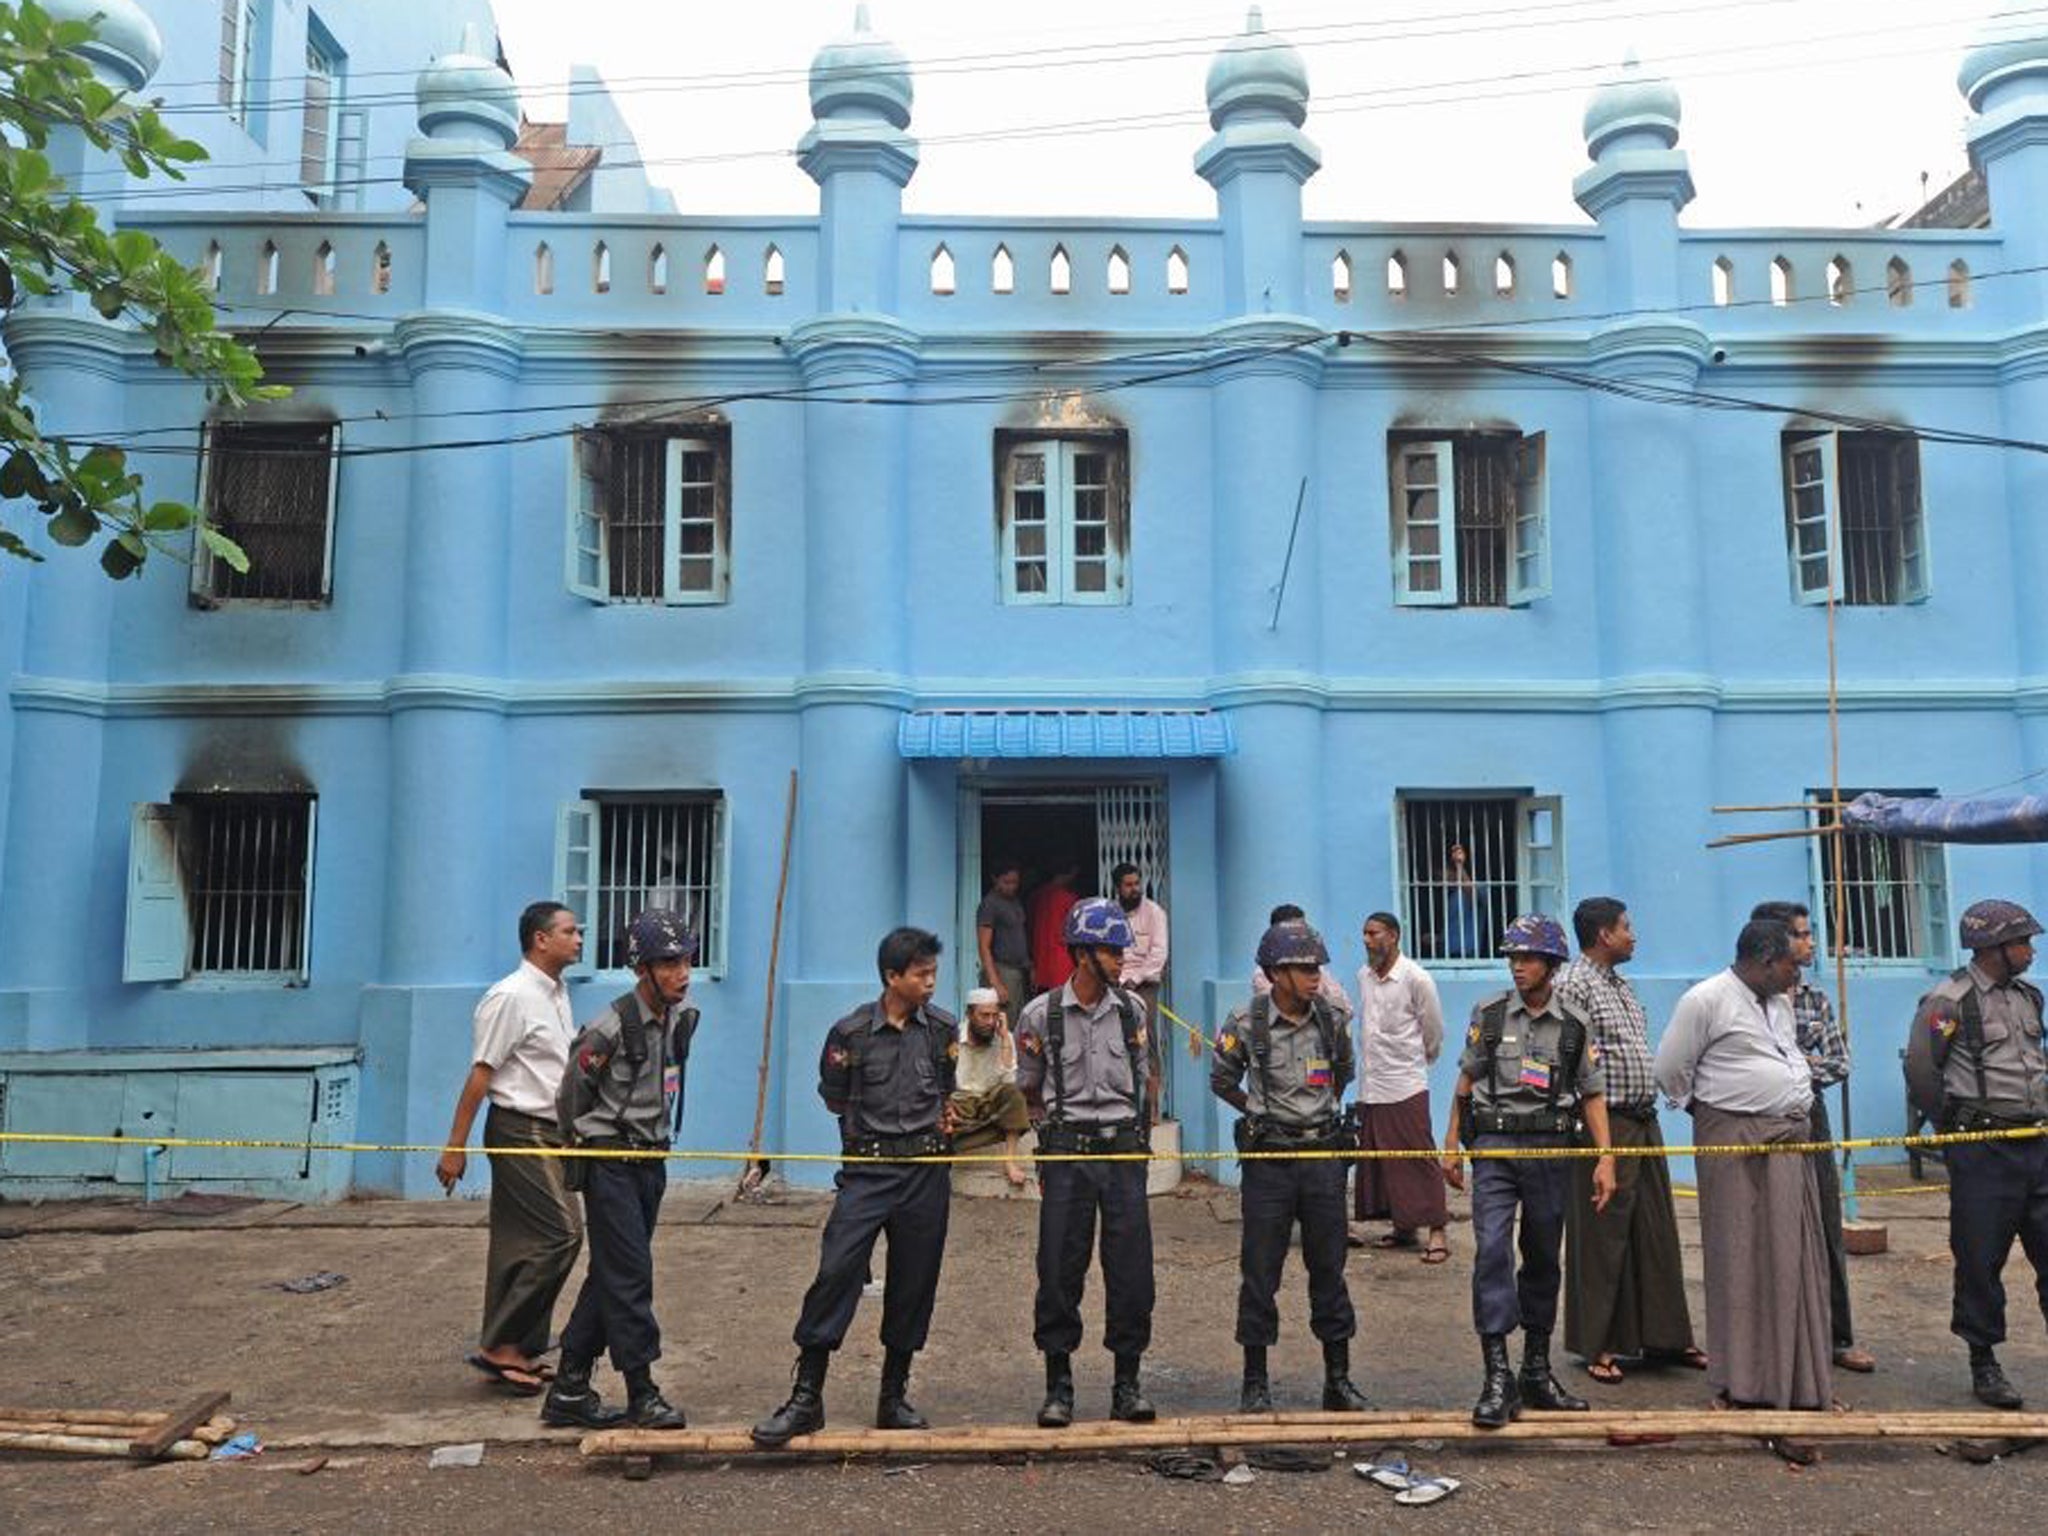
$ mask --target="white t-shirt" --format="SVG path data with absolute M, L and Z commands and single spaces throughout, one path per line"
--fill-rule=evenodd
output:
M 1427 1090 L 1427 1067 L 1441 1052 L 1444 1029 L 1440 1001 L 1433 978 L 1406 955 L 1397 956 L 1384 978 L 1368 963 L 1358 973 L 1361 1031 L 1358 1098 L 1365 1103 L 1396 1103 Z
M 556 1098 L 575 1031 L 566 985 L 524 959 L 518 970 L 491 986 L 474 1013 L 474 1061 L 491 1069 L 489 1101 L 507 1109 L 552 1121 L 556 1116 Z

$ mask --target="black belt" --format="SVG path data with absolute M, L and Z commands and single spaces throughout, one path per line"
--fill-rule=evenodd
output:
M 1296 1126 L 1257 1116 L 1245 1116 L 1236 1124 L 1235 1139 L 1239 1151 L 1262 1151 L 1355 1150 L 1357 1132 L 1345 1117 L 1335 1116 L 1313 1126 Z
M 1085 1125 L 1048 1119 L 1038 1130 L 1038 1148 L 1047 1153 L 1093 1155 L 1149 1151 L 1149 1134 L 1137 1120 Z
M 1617 1118 L 1643 1125 L 1655 1125 L 1659 1123 L 1658 1115 L 1654 1106 L 1627 1106 L 1610 1103 L 1607 1107 L 1609 1118 Z
M 1577 1115 L 1568 1111 L 1546 1111 L 1512 1112 L 1474 1108 L 1469 1111 L 1472 1134 L 1523 1135 L 1557 1135 L 1574 1133 L 1577 1127 Z
M 843 1137 L 843 1156 L 855 1158 L 915 1158 L 947 1155 L 951 1150 L 951 1139 L 935 1131 L 896 1137 Z
M 668 1151 L 670 1144 L 667 1140 L 646 1140 L 630 1137 L 606 1137 L 602 1138 L 585 1138 L 576 1144 L 584 1148 L 635 1152 Z
M 2038 1127 L 2048 1123 L 2039 1117 L 2017 1117 L 1996 1113 L 1978 1102 L 1962 1101 L 1950 1103 L 1946 1126 L 1950 1131 L 1969 1132 L 2016 1129 Z

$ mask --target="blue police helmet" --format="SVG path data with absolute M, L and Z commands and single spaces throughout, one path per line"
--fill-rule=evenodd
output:
M 1096 897 L 1082 900 L 1070 909 L 1063 923 L 1062 942 L 1068 946 L 1097 946 L 1121 950 L 1132 946 L 1133 936 L 1128 920 L 1118 903 L 1108 898 Z
M 651 962 L 680 959 L 694 962 L 698 952 L 697 939 L 680 914 L 668 909 L 649 908 L 634 917 L 628 928 L 625 960 L 630 969 Z
M 1319 967 L 1328 963 L 1329 957 L 1326 946 L 1319 932 L 1305 920 L 1293 919 L 1274 924 L 1265 931 L 1258 945 L 1256 962 L 1264 970 L 1286 965 L 1311 965 Z
M 1516 917 L 1504 932 L 1500 947 L 1503 954 L 1536 954 L 1564 961 L 1570 959 L 1570 949 L 1562 926 L 1554 919 L 1546 915 L 1533 913 Z
M 1959 922 L 1959 939 L 1963 947 L 1972 950 L 1993 948 L 2030 938 L 2043 932 L 2043 928 L 2025 908 L 2016 903 L 2000 899 L 1988 899 L 1973 904 L 1962 913 Z

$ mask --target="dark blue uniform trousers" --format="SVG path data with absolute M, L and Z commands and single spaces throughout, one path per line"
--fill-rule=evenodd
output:
M 608 1349 L 612 1363 L 621 1374 L 649 1365 L 660 1357 L 660 1336 L 652 1305 L 653 1271 L 651 1241 L 667 1182 L 666 1165 L 659 1159 L 587 1159 L 583 1196 L 589 1267 L 560 1342 L 565 1360 L 593 1361 Z
M 2006 1338 L 2006 1289 L 2000 1277 L 2016 1235 L 2035 1271 L 2037 1296 L 2048 1318 L 2048 1137 L 2024 1140 L 1951 1145 L 1947 1150 L 1950 1191 L 1950 1242 L 1954 1263 L 1953 1332 L 1972 1345 L 1995 1346 Z
M 1547 1333 L 1554 1328 L 1561 1277 L 1561 1250 L 1570 1184 L 1567 1159 L 1476 1159 L 1471 1165 L 1474 1240 L 1473 1309 L 1475 1328 L 1482 1335 L 1512 1333 L 1517 1327 Z M 1474 1141 L 1475 1148 L 1524 1148 L 1551 1144 L 1539 1138 L 1483 1134 Z M 1515 1230 L 1518 1208 L 1520 1217 L 1519 1244 Z
M 1034 1307 L 1034 1341 L 1040 1352 L 1071 1354 L 1082 1341 L 1081 1307 L 1099 1212 L 1101 1224 L 1100 1252 L 1106 1299 L 1105 1347 L 1115 1355 L 1140 1355 L 1149 1347 L 1154 1299 L 1153 1249 L 1146 1190 L 1148 1165 L 1143 1161 L 1050 1162 L 1040 1165 L 1041 1197 L 1037 1254 L 1038 1283 Z
M 1241 1165 L 1241 1258 L 1236 1340 L 1242 1346 L 1271 1346 L 1279 1341 L 1277 1295 L 1295 1224 L 1301 1224 L 1303 1258 L 1308 1274 L 1311 1332 L 1321 1342 L 1350 1340 L 1356 1332 L 1356 1320 L 1345 1279 L 1347 1249 L 1346 1162 L 1337 1159 L 1249 1160 Z
M 803 1302 L 793 1339 L 798 1348 L 837 1350 L 855 1317 L 877 1236 L 887 1232 L 886 1270 L 880 1338 L 887 1349 L 915 1352 L 925 1345 L 939 1280 L 950 1211 L 950 1166 L 930 1164 L 862 1164 L 845 1165 L 837 1178 L 838 1192 L 822 1236 L 819 1268 Z

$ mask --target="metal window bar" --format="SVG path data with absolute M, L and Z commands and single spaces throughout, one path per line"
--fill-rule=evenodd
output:
M 1048 591 L 1049 563 L 1046 454 L 1036 451 L 1014 454 L 1012 462 L 1012 494 L 1013 572 L 1014 590 L 1019 594 L 1042 594 Z
M 190 816 L 185 875 L 192 932 L 191 970 L 195 974 L 299 975 L 302 966 L 310 797 L 299 795 L 214 794 L 180 797 Z
M 660 602 L 664 595 L 664 438 L 649 433 L 596 433 L 603 447 L 597 457 L 602 469 L 599 489 L 606 525 L 610 597 L 623 602 Z
M 334 472 L 331 425 L 215 425 L 210 432 L 207 517 L 249 555 L 249 570 L 238 572 L 221 560 L 210 563 L 206 594 L 214 600 L 317 601 L 324 599 L 330 502 L 329 475 Z
M 1482 960 L 1495 955 L 1499 935 L 1518 907 L 1522 860 L 1517 831 L 1517 798 L 1404 799 L 1401 803 L 1404 863 L 1402 876 L 1411 954 L 1422 961 Z M 1463 849 L 1462 871 L 1453 858 L 1453 849 Z
M 1910 960 L 1922 955 L 1927 929 L 1920 861 L 1926 855 L 1910 840 L 1857 833 L 1840 835 L 1843 937 L 1849 958 L 1869 960 Z M 1836 908 L 1836 870 L 1829 846 L 1819 849 L 1822 928 L 1831 925 Z M 1839 818 L 1826 789 L 1812 790 L 1816 826 L 1833 826 Z M 1866 791 L 1845 786 L 1840 797 L 1845 804 Z
M 716 899 L 721 861 L 717 795 L 600 802 L 595 930 L 598 969 L 621 969 L 626 965 L 625 933 L 633 917 L 644 908 L 661 907 L 678 912 L 700 939 L 700 957 L 709 965 L 720 952 Z
M 1109 573 L 1110 505 L 1110 454 L 1097 451 L 1075 451 L 1072 457 L 1072 537 L 1069 542 L 1072 592 L 1096 594 L 1108 592 Z
M 717 572 L 716 453 L 709 445 L 692 445 L 679 454 L 680 474 L 677 490 L 678 546 L 677 590 L 686 593 L 709 593 L 716 589 Z
M 1894 459 L 1894 439 L 1879 434 L 1843 434 L 1840 440 L 1840 518 L 1843 552 L 1843 601 L 1857 605 L 1888 605 L 1903 601 L 1903 518 L 1900 505 L 1902 488 Z
M 1508 595 L 1508 555 L 1515 503 L 1513 440 L 1496 437 L 1467 437 L 1456 440 L 1454 451 L 1455 505 L 1455 550 L 1460 607 L 1505 607 Z

